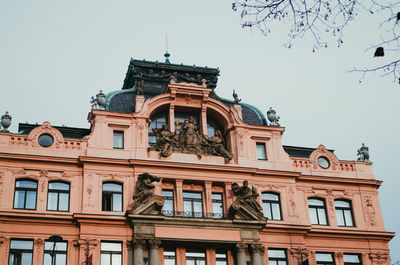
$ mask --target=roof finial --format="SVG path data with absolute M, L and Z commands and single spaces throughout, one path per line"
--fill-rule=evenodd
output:
M 166 35 L 166 51 L 164 55 L 165 59 L 165 63 L 169 63 L 168 64 L 170 63 L 169 59 L 170 55 L 168 51 L 168 45 L 167 32 Z

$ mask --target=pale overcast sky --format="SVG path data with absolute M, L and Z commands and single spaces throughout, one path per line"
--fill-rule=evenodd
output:
M 121 88 L 130 58 L 162 61 L 165 50 L 165 34 L 167 33 L 172 63 L 214 67 L 220 67 L 221 73 L 216 91 L 221 97 L 230 98 L 234 88 L 242 101 L 256 106 L 265 113 L 271 105 L 281 117 L 281 125 L 287 128 L 282 140 L 284 144 L 316 148 L 320 143 L 334 150 L 338 158 L 344 160 L 356 160 L 356 149 L 364 142 L 370 149 L 370 156 L 376 178 L 384 181 L 380 189 L 380 198 L 386 229 L 393 232 L 400 231 L 398 158 L 400 150 L 400 112 L 399 108 L 400 86 L 390 78 L 381 78 L 373 73 L 359 84 L 359 75 L 346 72 L 356 66 L 362 67 L 377 60 L 386 60 L 395 55 L 388 53 L 384 59 L 373 59 L 370 51 L 364 50 L 379 37 L 371 24 L 373 18 L 360 17 L 345 33 L 344 44 L 341 48 L 332 47 L 313 53 L 310 42 L 299 42 L 291 49 L 282 48 L 286 32 L 279 29 L 267 38 L 255 29 L 241 29 L 239 15 L 231 10 L 231 1 L 224 0 L 180 1 L 175 0 L 163 1 L 27 1 L 1 0 L 0 5 L 0 90 L 1 94 L 0 115 L 8 110 L 13 117 L 12 132 L 17 132 L 18 123 L 42 123 L 49 120 L 52 124 L 88 128 L 87 114 L 90 109 L 89 99 L 101 89 L 107 93 Z M 400 260 L 400 239 L 396 238 L 390 243 L 392 262 Z

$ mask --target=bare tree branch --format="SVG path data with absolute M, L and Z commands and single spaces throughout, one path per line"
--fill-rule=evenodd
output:
M 311 36 L 313 40 L 312 47 L 313 51 L 323 47 L 328 47 L 328 44 L 336 43 L 339 48 L 343 42 L 343 33 L 347 26 L 361 13 L 366 12 L 371 16 L 377 14 L 384 18 L 377 29 L 377 31 L 381 37 L 381 42 L 373 45 L 367 49 L 378 49 L 396 53 L 400 52 L 400 1 L 396 0 L 234 0 L 235 2 L 231 5 L 233 10 L 241 13 L 242 27 L 257 27 L 264 35 L 269 36 L 274 23 L 277 22 L 285 24 L 288 28 L 288 39 L 283 45 L 288 48 L 292 47 L 296 39 L 306 36 Z M 376 67 L 368 67 L 361 69 L 355 68 L 349 72 L 358 72 L 362 74 L 363 79 L 367 73 L 373 72 L 377 72 L 384 76 L 393 75 L 396 81 L 399 80 L 400 74 L 399 59 Z

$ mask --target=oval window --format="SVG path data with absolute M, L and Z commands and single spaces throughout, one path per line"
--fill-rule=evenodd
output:
M 330 167 L 330 163 L 328 159 L 325 157 L 319 157 L 317 161 L 318 161 L 318 165 L 322 168 L 326 169 Z
M 40 135 L 38 140 L 39 144 L 43 147 L 47 147 L 51 146 L 54 142 L 54 140 L 52 136 L 48 134 L 43 134 L 41 135 Z

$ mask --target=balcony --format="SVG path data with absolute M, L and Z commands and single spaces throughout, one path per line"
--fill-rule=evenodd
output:
M 227 214 L 221 213 L 198 212 L 180 211 L 171 211 L 163 210 L 162 212 L 163 216 L 168 217 L 174 217 L 193 218 L 213 219 L 229 219 L 229 217 Z

